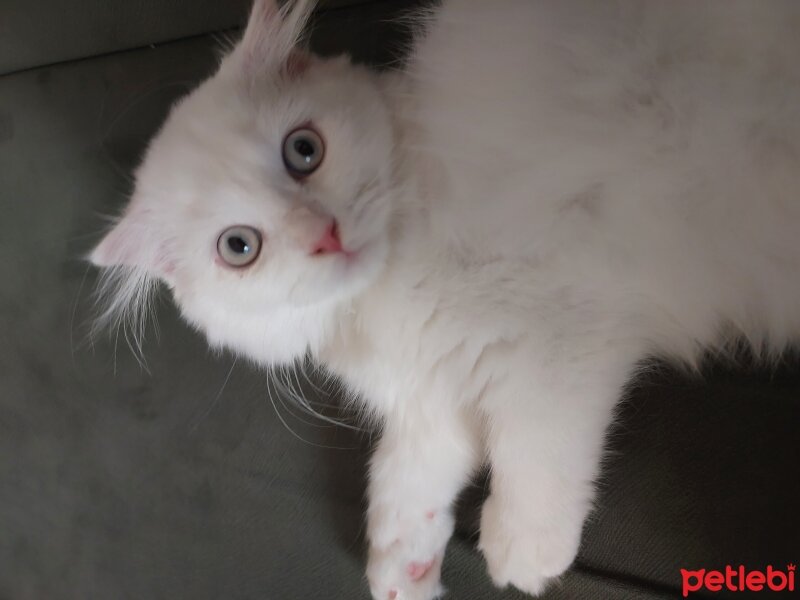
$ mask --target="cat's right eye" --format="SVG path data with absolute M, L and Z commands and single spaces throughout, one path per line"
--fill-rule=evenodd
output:
M 307 126 L 292 130 L 284 140 L 282 153 L 285 167 L 292 176 L 297 179 L 305 178 L 318 169 L 322 162 L 325 152 L 324 142 L 319 134 L 313 129 Z
M 222 261 L 229 266 L 239 268 L 252 264 L 258 257 L 261 247 L 261 235 L 256 229 L 246 226 L 234 226 L 227 229 L 219 236 L 217 244 L 217 252 Z

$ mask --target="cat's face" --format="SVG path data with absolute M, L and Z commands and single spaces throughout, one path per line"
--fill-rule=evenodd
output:
M 280 11 L 269 1 L 258 0 L 242 42 L 224 62 L 218 73 L 177 105 L 150 147 L 137 175 L 135 191 L 124 216 L 91 255 L 100 266 L 123 266 L 122 272 L 141 279 L 143 271 L 168 283 L 184 315 L 207 334 L 212 344 L 231 346 L 265 362 L 282 362 L 294 358 L 325 335 L 326 313 L 366 288 L 379 275 L 388 251 L 388 223 L 392 208 L 392 130 L 388 112 L 374 75 L 341 59 L 325 60 L 308 56 L 293 48 L 306 8 L 298 5 L 292 12 Z M 118 288 L 130 296 L 129 281 Z

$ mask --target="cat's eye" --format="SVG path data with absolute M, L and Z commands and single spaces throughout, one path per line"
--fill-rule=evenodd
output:
M 325 150 L 324 143 L 320 135 L 312 129 L 307 127 L 301 127 L 290 132 L 283 141 L 283 159 L 285 167 L 294 178 L 301 179 L 308 176 L 318 169 L 324 157 Z
M 219 257 L 228 265 L 232 267 L 244 267 L 249 265 L 255 261 L 259 254 L 261 247 L 261 236 L 259 232 L 251 227 L 243 226 L 234 226 L 227 229 L 219 236 L 217 244 L 217 249 Z

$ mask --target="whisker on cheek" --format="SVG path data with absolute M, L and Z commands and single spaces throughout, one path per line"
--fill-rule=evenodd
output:
M 152 321 L 157 327 L 157 322 L 153 317 L 154 300 L 159 280 L 154 276 L 142 268 L 126 266 L 115 266 L 102 271 L 94 296 L 94 306 L 98 313 L 90 333 L 92 337 L 105 330 L 120 332 L 138 361 L 144 368 L 143 343 L 148 325 Z

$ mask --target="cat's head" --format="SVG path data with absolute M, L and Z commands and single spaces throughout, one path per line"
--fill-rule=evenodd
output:
M 364 290 L 380 274 L 388 252 L 388 230 L 392 206 L 393 133 L 389 115 L 376 75 L 345 60 L 313 57 L 297 45 L 313 3 L 301 0 L 279 8 L 274 0 L 257 0 L 241 42 L 222 62 L 218 72 L 175 106 L 136 174 L 135 191 L 122 217 L 91 254 L 93 263 L 106 268 L 104 288 L 112 297 L 106 318 L 140 317 L 153 281 L 166 281 L 185 318 L 204 331 L 212 344 L 233 347 L 263 362 L 286 362 L 315 347 L 329 332 L 331 311 Z

